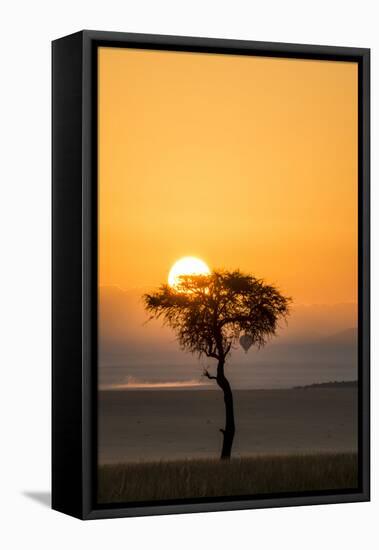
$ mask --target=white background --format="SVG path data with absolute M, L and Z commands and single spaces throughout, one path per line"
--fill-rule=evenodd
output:
M 0 117 L 1 154 L 0 171 L 0 262 L 1 367 L 0 390 L 0 544 L 4 549 L 29 548 L 145 548 L 265 548 L 317 549 L 341 547 L 345 549 L 378 548 L 378 466 L 377 439 L 373 433 L 373 502 L 365 503 L 282 509 L 82 522 L 52 511 L 39 500 L 46 501 L 50 483 L 50 222 L 50 40 L 84 28 L 123 31 L 368 47 L 372 47 L 372 118 L 373 248 L 378 236 L 376 175 L 376 162 L 378 119 L 375 97 L 378 93 L 378 17 L 375 0 L 356 0 L 308 2 L 304 0 L 214 1 L 105 0 L 14 1 L 2 4 L 1 14 Z M 373 346 L 373 429 L 377 423 L 379 401 L 375 386 L 376 346 L 374 333 Z M 373 306 L 373 333 L 378 325 L 378 311 Z M 377 273 L 377 255 L 373 249 L 373 276 Z M 378 287 L 373 284 L 373 304 L 377 303 Z M 31 498 L 30 493 L 37 493 L 38 499 Z

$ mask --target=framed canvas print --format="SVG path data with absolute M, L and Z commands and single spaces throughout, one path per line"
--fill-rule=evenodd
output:
M 53 41 L 53 476 L 52 487 L 53 509 L 84 519 L 361 501 L 369 500 L 369 55 L 368 49 L 84 31 Z

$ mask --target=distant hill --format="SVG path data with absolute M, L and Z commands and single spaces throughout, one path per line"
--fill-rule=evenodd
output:
M 292 389 L 316 389 L 321 388 L 319 389 L 326 388 L 348 388 L 352 387 L 355 388 L 359 385 L 357 380 L 353 380 L 351 381 L 333 381 L 322 383 L 316 383 L 308 385 L 300 386 L 296 386 Z
M 344 330 L 323 339 L 324 343 L 341 344 L 352 344 L 356 345 L 358 338 L 358 333 L 357 328 L 351 328 Z
M 332 380 L 351 380 L 357 377 L 357 330 L 353 328 L 356 323 L 356 304 L 333 304 L 329 305 L 295 305 L 286 326 L 284 322 L 279 332 L 263 349 L 252 348 L 247 354 L 237 343 L 233 350 L 228 369 L 234 388 L 288 387 Z M 127 291 L 115 286 L 100 287 L 99 300 L 99 383 L 104 386 L 124 384 L 130 379 L 137 380 L 141 383 L 165 383 L 173 381 L 183 383 L 189 380 L 200 380 L 203 367 L 213 367 L 212 359 L 199 361 L 195 356 L 181 351 L 174 333 L 159 321 L 153 320 L 148 322 L 149 318 L 143 306 L 142 294 L 149 288 L 131 289 Z
M 149 318 L 143 306 L 142 296 L 149 288 L 142 288 L 125 291 L 115 286 L 100 287 L 99 303 L 100 341 L 103 352 L 117 353 L 123 356 L 123 349 L 129 354 L 131 350 L 138 352 L 148 349 L 160 353 L 179 351 L 174 334 L 168 327 L 163 327 L 160 321 L 147 322 Z M 271 348 L 273 354 L 279 353 L 279 357 L 289 349 L 296 349 L 296 353 L 299 357 L 304 348 L 306 354 L 314 350 L 318 351 L 324 347 L 344 348 L 356 345 L 357 331 L 353 328 L 356 323 L 356 304 L 333 304 L 308 306 L 298 305 L 293 308 L 287 324 L 281 323 L 277 338 L 273 338 L 265 350 Z M 260 357 L 267 354 L 260 352 Z

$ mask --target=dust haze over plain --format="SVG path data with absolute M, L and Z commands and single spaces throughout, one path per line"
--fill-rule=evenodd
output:
M 348 303 L 320 305 L 298 305 L 294 303 L 288 324 L 283 323 L 277 337 L 261 350 L 250 349 L 246 355 L 239 345 L 233 352 L 227 369 L 234 388 L 243 389 L 289 388 L 293 386 L 332 381 L 353 380 L 357 378 L 357 355 L 356 304 Z M 100 389 L 160 387 L 183 389 L 187 388 L 211 389 L 214 385 L 208 384 L 201 376 L 203 366 L 212 368 L 213 360 L 199 361 L 195 356 L 181 351 L 172 332 L 157 321 L 149 321 L 140 298 L 146 289 L 135 289 L 126 291 L 114 286 L 100 288 L 101 336 L 99 350 Z

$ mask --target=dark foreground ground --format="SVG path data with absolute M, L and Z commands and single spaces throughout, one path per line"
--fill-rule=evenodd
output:
M 353 453 L 342 453 L 334 454 L 327 453 L 310 455 L 271 455 L 232 459 L 230 462 L 206 459 L 104 465 L 99 468 L 98 491 L 98 503 L 130 502 L 229 496 L 255 495 L 269 493 L 348 489 L 357 488 L 357 455 Z
M 99 464 L 167 461 L 189 459 L 218 459 L 223 437 L 219 430 L 224 425 L 224 406 L 222 392 L 218 390 L 154 391 L 99 391 Z M 262 454 L 268 455 L 277 454 L 282 455 L 332 453 L 357 453 L 357 387 L 319 388 L 271 390 L 238 390 L 234 392 L 236 432 L 232 455 L 237 458 Z

